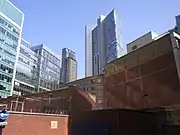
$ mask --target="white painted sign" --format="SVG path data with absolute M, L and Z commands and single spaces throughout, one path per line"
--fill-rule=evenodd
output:
M 0 127 L 3 126 L 7 126 L 7 122 L 0 122 Z
M 57 129 L 58 125 L 58 122 L 56 121 L 51 121 L 51 129 Z

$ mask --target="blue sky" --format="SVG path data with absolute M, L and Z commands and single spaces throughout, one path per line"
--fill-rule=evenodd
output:
M 52 50 L 58 54 L 62 54 L 61 53 L 62 48 L 66 47 L 71 49 L 76 52 L 77 56 L 78 64 L 78 78 L 84 77 L 84 37 L 84 29 L 85 25 L 90 24 L 96 24 L 96 18 L 100 15 L 106 15 L 114 8 L 118 13 L 120 17 L 121 21 L 121 26 L 122 30 L 121 32 L 123 45 L 135 39 L 141 35 L 151 30 L 155 31 L 156 33 L 160 34 L 175 26 L 175 15 L 180 14 L 180 0 L 11 0 L 20 10 L 24 12 L 25 16 L 24 26 L 23 31 L 23 37 L 28 41 L 34 45 L 42 43 L 46 45 Z

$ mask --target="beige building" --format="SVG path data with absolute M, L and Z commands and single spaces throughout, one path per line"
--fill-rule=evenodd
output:
M 76 60 L 73 59 L 69 57 L 67 59 L 68 67 L 67 65 L 67 69 L 68 73 L 67 71 L 68 77 L 67 75 L 69 82 L 74 81 L 77 79 L 77 64 Z
M 152 31 L 151 31 L 147 33 L 133 41 L 127 44 L 127 53 L 129 53 L 143 46 L 152 42 L 158 35 Z
M 65 49 L 62 49 L 62 57 L 61 70 L 61 74 L 60 79 L 62 83 L 66 83 L 74 81 L 77 79 L 77 65 L 76 56 L 75 52 L 74 52 L 71 50 L 67 48 L 63 48 Z

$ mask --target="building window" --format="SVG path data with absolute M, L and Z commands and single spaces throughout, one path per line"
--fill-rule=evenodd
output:
M 0 29 L 1 33 L 5 34 L 6 30 L 4 28 L 0 27 Z
M 132 50 L 133 50 L 137 49 L 137 45 L 133 45 L 135 46 L 132 46 Z
M 12 57 L 17 57 L 15 55 L 6 50 L 4 50 L 4 54 L 5 53 Z
M 5 81 L 3 82 L 11 83 L 12 80 L 13 79 L 5 75 L 1 74 L 0 75 L 0 80 Z
M 15 29 L 13 27 L 13 32 L 18 35 L 19 35 L 19 32 Z
M 8 28 L 11 29 L 13 27 L 9 24 L 8 23 Z
M 103 88 L 103 86 L 96 86 L 97 91 L 98 90 L 102 90 Z
M 91 91 L 91 87 L 86 88 L 89 90 L 87 91 Z
M 91 84 L 94 84 L 95 82 L 95 80 L 91 80 Z
M 18 42 L 18 38 L 11 34 L 12 33 L 7 32 L 7 34 L 6 35 L 11 39 L 16 42 Z
M 85 82 L 87 83 L 87 86 L 91 84 L 91 82 L 89 81 Z
M 97 79 L 97 82 L 100 83 L 103 81 L 101 79 Z
M 12 74 L 13 74 L 13 69 L 10 68 L 2 64 L 1 63 L 0 68 L 1 70 L 7 73 Z
M 176 38 L 177 46 L 179 49 L 180 47 L 180 40 Z
M 95 90 L 95 88 L 93 87 L 89 88 L 92 90 Z

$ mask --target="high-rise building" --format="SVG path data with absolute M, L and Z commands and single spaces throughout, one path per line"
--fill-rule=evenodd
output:
M 14 81 L 15 79 L 16 68 L 18 57 L 18 52 L 19 54 L 21 40 L 22 30 L 24 18 L 24 14 L 8 0 L 0 0 L 0 96 L 6 98 L 4 97 L 11 96 L 13 92 Z
M 22 38 L 21 43 L 20 50 L 18 58 L 17 68 L 15 77 L 14 88 L 13 94 L 23 95 L 26 94 L 37 92 L 38 82 L 38 68 L 37 70 L 38 64 L 38 56 L 35 52 L 30 49 L 31 45 L 31 44 L 26 41 L 23 39 Z
M 136 50 L 137 49 L 142 47 L 154 41 L 155 38 L 158 37 L 158 34 L 154 33 L 156 32 L 151 31 L 147 33 L 133 41 L 127 44 L 127 53 L 129 53 Z
M 179 35 L 180 33 L 180 15 L 179 15 L 175 17 L 176 19 L 176 24 L 175 33 L 176 31 Z
M 107 16 L 103 16 L 101 15 L 97 20 L 97 25 L 92 31 L 92 75 L 96 75 L 104 73 L 104 68 L 106 64 L 126 54 L 126 46 L 124 46 L 121 44 L 120 29 L 120 22 L 117 14 L 115 10 L 112 10 Z
M 85 77 L 93 76 L 92 75 L 92 31 L 94 27 L 95 26 L 85 26 Z
M 77 78 L 77 65 L 76 56 L 75 52 L 74 52 L 67 48 L 63 48 L 65 49 L 62 49 L 62 57 L 61 72 L 61 82 L 63 83 L 72 82 L 70 81 L 75 81 Z
M 60 57 L 57 55 L 46 46 L 44 44 L 40 44 L 42 45 L 39 45 L 31 47 L 31 48 L 38 56 L 38 75 L 38 92 L 46 91 L 57 90 L 59 88 L 60 80 Z

